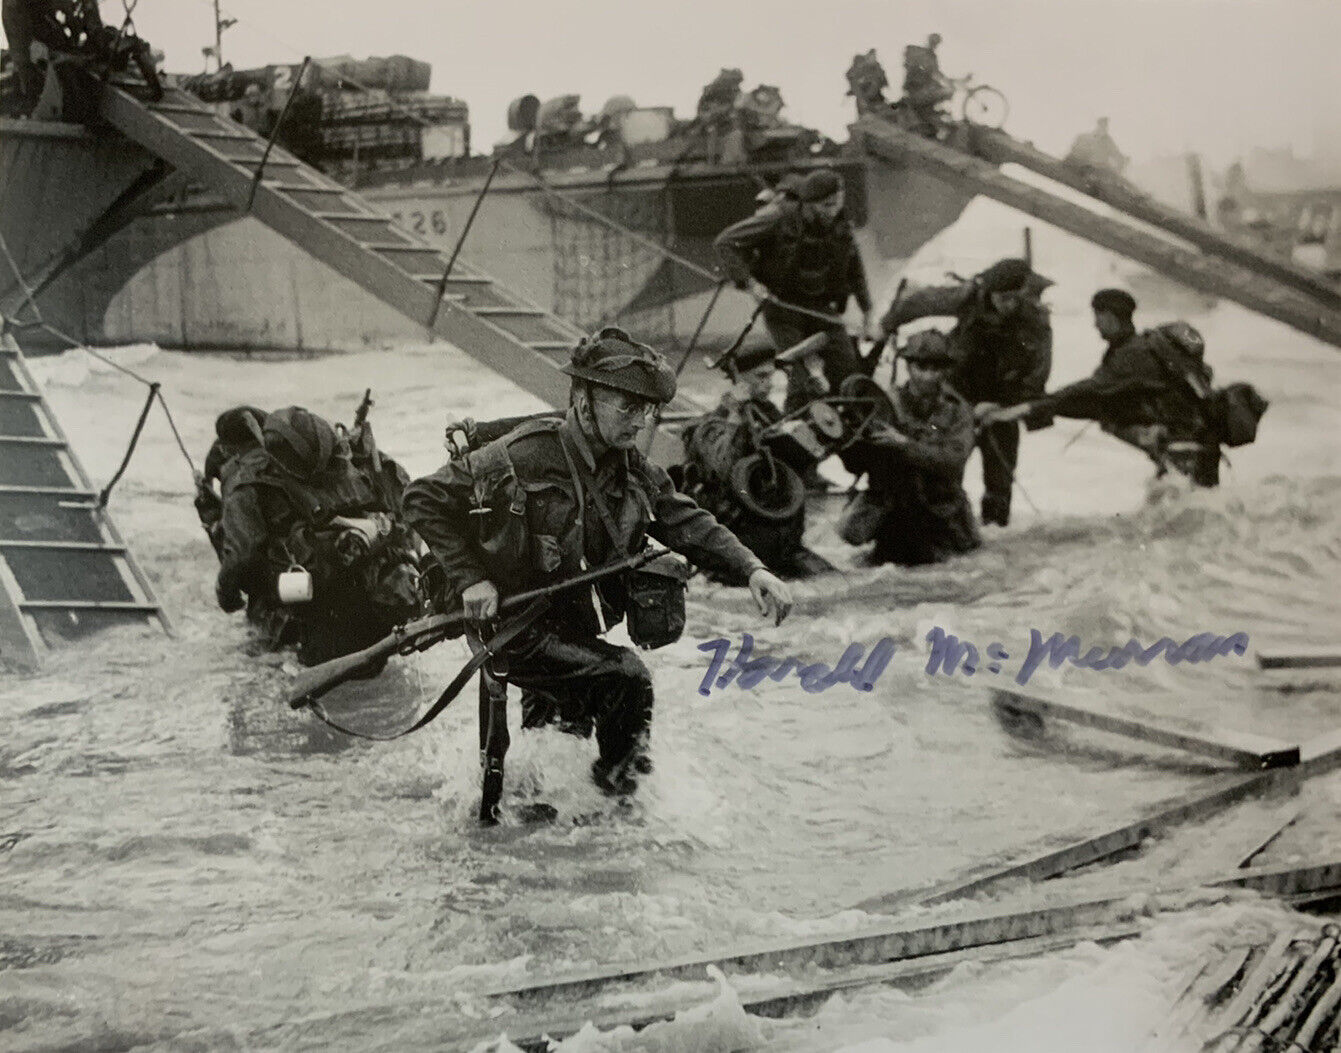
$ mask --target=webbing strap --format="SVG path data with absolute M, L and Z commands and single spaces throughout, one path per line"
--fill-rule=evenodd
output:
M 532 602 L 517 618 L 507 624 L 492 637 L 483 643 L 480 648 L 460 670 L 429 709 L 409 727 L 388 735 L 362 732 L 347 727 L 330 718 L 320 703 L 315 700 L 306 706 L 315 717 L 335 730 L 350 736 L 371 741 L 391 741 L 408 735 L 428 725 L 456 698 L 480 668 L 495 655 L 496 651 L 504 647 L 534 623 L 549 604 L 549 597 L 541 597 Z

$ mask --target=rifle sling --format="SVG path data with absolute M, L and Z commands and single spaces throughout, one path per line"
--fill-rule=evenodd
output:
M 392 734 L 384 735 L 361 732 L 344 726 L 328 717 L 319 702 L 310 703 L 307 708 L 323 723 L 344 734 L 371 741 L 391 741 L 408 735 L 428 725 L 458 696 L 475 674 L 494 654 L 496 650 L 503 648 L 533 624 L 549 605 L 550 596 L 542 596 L 533 601 L 523 612 L 483 643 L 481 647 L 461 669 L 430 707 L 409 727 Z

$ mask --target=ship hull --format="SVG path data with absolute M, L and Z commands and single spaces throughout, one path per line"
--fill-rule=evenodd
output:
M 424 331 L 259 224 L 199 190 L 156 205 L 67 270 L 37 297 L 43 316 L 58 329 L 95 344 L 150 342 L 172 349 L 346 351 L 426 339 Z M 525 173 L 504 172 L 495 179 L 462 246 L 461 258 L 533 302 L 586 328 L 616 322 L 658 345 L 685 347 L 698 329 L 712 296 L 713 237 L 726 225 L 750 213 L 760 186 L 783 171 L 700 165 L 681 168 L 658 166 L 623 172 L 595 169 L 546 172 L 551 194 Z M 918 173 L 854 156 L 837 161 L 847 181 L 858 242 L 876 294 L 889 290 L 910 256 L 960 215 L 971 196 Z M 370 201 L 440 248 L 454 249 L 478 197 L 484 178 L 428 172 L 358 189 Z M 9 184 L 3 232 L 26 269 L 58 247 L 50 233 L 25 219 L 24 200 L 44 200 L 25 180 L 40 177 L 42 165 L 12 163 L 58 141 L 66 154 L 90 139 L 43 139 L 35 122 L 13 122 L 2 144 Z M 711 349 L 732 341 L 750 318 L 752 301 L 728 288 L 704 323 L 698 346 Z M 30 333 L 29 344 L 60 343 L 50 333 Z M 662 244 L 695 266 L 665 262 Z

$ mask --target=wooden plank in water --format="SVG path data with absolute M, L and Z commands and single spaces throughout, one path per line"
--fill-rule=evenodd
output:
M 1341 667 L 1341 649 L 1334 647 L 1320 647 L 1318 648 L 1298 648 L 1287 651 L 1257 651 L 1257 660 L 1260 669 L 1305 669 Z
M 1160 726 L 1148 721 L 1105 711 L 1092 704 L 1084 706 L 997 689 L 993 693 L 994 704 L 1005 709 L 1073 723 L 1155 744 L 1176 748 L 1196 754 L 1230 762 L 1240 767 L 1255 769 L 1289 766 L 1299 762 L 1299 747 L 1268 737 L 1225 729 L 1203 732 Z
M 574 999 L 609 993 L 606 989 L 625 982 L 678 979 L 703 982 L 709 965 L 741 972 L 770 973 L 808 969 L 809 975 L 742 991 L 741 1006 L 760 1015 L 779 1016 L 837 992 L 873 984 L 918 985 L 964 962 L 988 962 L 1052 951 L 1086 940 L 1113 942 L 1139 933 L 1139 893 L 1172 896 L 1178 910 L 1187 906 L 1186 889 L 1129 888 L 1116 895 L 1012 913 L 985 914 L 928 927 L 902 927 L 881 933 L 858 933 L 817 943 L 738 953 L 715 959 L 682 960 L 644 968 L 615 968 L 570 974 L 533 986 L 493 992 L 486 997 L 506 998 L 518 1004 L 553 1003 L 561 1015 L 498 1016 L 492 1019 L 490 1039 L 502 1032 L 523 1049 L 548 1049 L 541 1036 L 566 1037 L 592 1022 L 605 1031 L 620 1026 L 642 1027 L 704 1002 L 703 994 L 678 996 L 650 1003 L 640 996 L 638 1008 L 573 1010 Z M 1341 888 L 1341 860 L 1299 867 L 1262 868 L 1229 874 L 1200 887 L 1240 887 L 1299 900 L 1335 895 Z M 1216 981 L 1242 968 L 1246 954 L 1209 972 Z M 938 946 L 928 946 L 924 937 L 935 930 Z
M 934 904 L 976 895 L 1001 882 L 1013 879 L 1043 880 L 1139 846 L 1148 838 L 1178 824 L 1207 817 L 1240 801 L 1267 792 L 1277 785 L 1282 772 L 1268 771 L 1254 774 L 1228 774 L 1214 777 L 1191 792 L 1167 799 L 1136 820 L 1096 835 L 967 878 L 955 879 L 919 893 L 901 893 L 869 899 L 857 905 L 859 909 L 870 911 L 891 911 L 914 901 L 925 904 Z
M 1140 935 L 1138 923 L 1120 922 L 1113 925 L 1075 930 L 1059 935 L 1018 940 L 1007 944 L 939 954 L 911 960 L 835 970 L 824 977 L 777 982 L 739 994 L 740 1006 L 751 1015 L 776 1018 L 794 1014 L 841 992 L 879 984 L 915 990 L 945 975 L 963 963 L 986 964 L 1063 950 L 1085 941 L 1108 944 Z M 547 1015 L 499 1019 L 489 1034 L 464 1042 L 460 1048 L 477 1048 L 480 1043 L 496 1040 L 500 1032 L 506 1032 L 510 1042 L 526 1052 L 549 1053 L 551 1040 L 560 1041 L 578 1032 L 589 1023 L 606 1032 L 625 1025 L 638 1030 L 703 1004 L 704 996 L 682 995 L 639 1008 L 580 1012 L 564 1018 Z

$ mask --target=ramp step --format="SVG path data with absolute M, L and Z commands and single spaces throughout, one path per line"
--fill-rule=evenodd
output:
M 128 551 L 124 545 L 104 542 L 50 541 L 34 540 L 0 540 L 0 549 L 56 550 L 67 551 L 122 553 Z
M 46 437 L 0 436 L 0 444 L 48 447 L 65 447 L 66 443 L 60 439 Z
M 470 308 L 473 314 L 484 316 L 508 316 L 531 317 L 544 317 L 547 313 L 538 309 L 518 307 L 509 307 L 482 306 Z
M 41 402 L 43 397 L 33 392 L 9 390 L 0 390 L 0 398 L 37 402 Z
M 25 610 L 41 611 L 50 610 L 101 610 L 152 613 L 156 613 L 159 609 L 156 604 L 147 603 L 111 601 L 54 600 L 24 600 L 18 605 Z
M 100 495 L 96 491 L 54 487 L 9 485 L 0 485 L 0 494 L 5 494 L 31 496 L 55 496 L 75 498 L 95 499 Z

